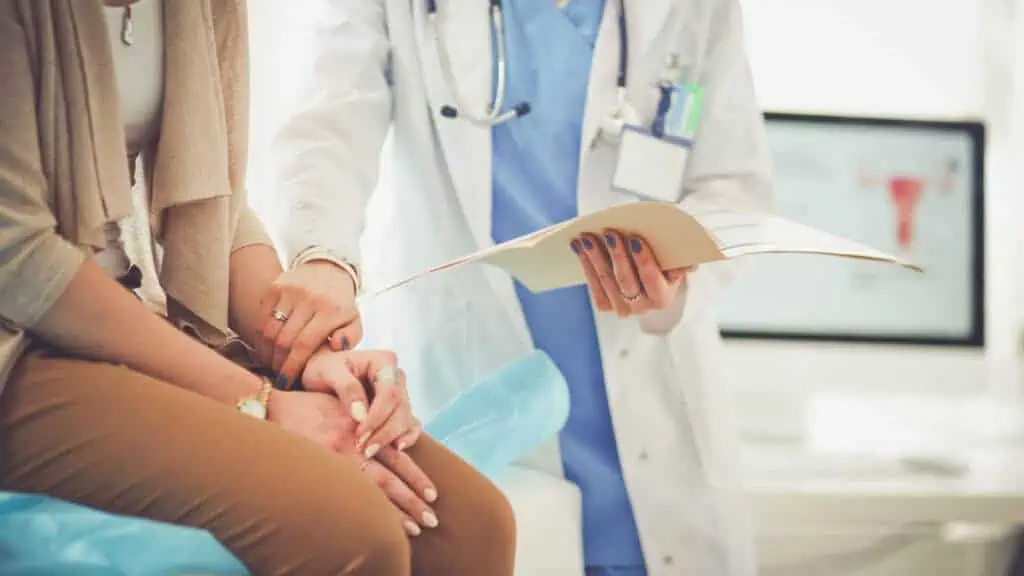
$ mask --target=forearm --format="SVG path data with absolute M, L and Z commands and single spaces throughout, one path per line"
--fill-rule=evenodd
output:
M 257 333 L 265 322 L 261 309 L 261 302 L 271 285 L 283 272 L 278 255 L 272 247 L 264 244 L 255 244 L 233 251 L 230 262 L 230 320 L 232 329 L 247 343 L 251 346 L 255 345 Z
M 198 393 L 225 404 L 233 404 L 243 397 L 260 390 L 259 378 L 221 356 L 211 349 L 180 332 L 108 276 L 97 264 L 90 260 L 82 265 L 65 290 L 55 303 L 29 331 L 60 350 L 79 356 L 124 365 L 144 374 Z

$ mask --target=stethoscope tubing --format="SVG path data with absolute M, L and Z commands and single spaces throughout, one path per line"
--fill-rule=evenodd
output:
M 503 112 L 507 90 L 507 59 L 502 0 L 489 0 L 489 11 L 496 42 L 497 59 L 496 72 L 496 87 L 490 103 L 484 114 L 478 114 L 463 102 L 457 86 L 450 59 L 441 35 L 437 20 L 439 13 L 436 0 L 425 0 L 428 23 L 433 29 L 433 41 L 446 89 L 455 100 L 455 105 L 445 105 L 440 108 L 441 117 L 452 119 L 461 118 L 483 127 L 492 127 L 529 114 L 532 107 L 530 103 L 525 101 Z M 618 28 L 619 38 L 619 67 L 617 77 L 617 91 L 620 105 L 624 102 L 628 76 L 628 60 L 629 52 L 625 0 L 619 0 Z

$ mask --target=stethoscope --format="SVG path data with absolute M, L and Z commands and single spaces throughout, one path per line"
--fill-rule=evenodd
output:
M 507 66 L 503 13 L 501 0 L 489 0 L 489 11 L 496 41 L 497 60 L 496 75 L 496 88 L 486 111 L 482 114 L 476 113 L 462 101 L 456 83 L 448 53 L 443 44 L 437 23 L 438 11 L 436 0 L 426 0 L 426 6 L 428 22 L 433 29 L 433 39 L 446 89 L 456 100 L 455 105 L 445 105 L 440 108 L 439 112 L 442 117 L 450 119 L 462 118 L 474 124 L 485 127 L 491 127 L 528 115 L 531 111 L 531 104 L 525 100 L 502 112 L 505 103 Z M 628 41 L 625 5 L 625 0 L 619 0 L 618 21 L 619 45 L 619 65 L 617 79 L 618 110 L 605 123 L 617 124 L 620 132 L 622 123 L 612 118 L 621 118 L 624 123 L 630 116 L 626 109 L 626 82 L 628 74 Z

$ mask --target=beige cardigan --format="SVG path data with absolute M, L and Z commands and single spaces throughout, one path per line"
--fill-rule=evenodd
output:
M 132 202 L 116 79 L 101 0 L 0 0 L 0 388 L 29 341 L 26 334 L 63 292 L 86 257 L 105 245 L 103 225 L 131 215 Z M 262 226 L 246 204 L 244 185 L 248 125 L 247 26 L 244 0 L 177 0 L 164 3 L 165 89 L 159 142 L 143 154 L 151 198 L 150 223 L 154 239 L 164 248 L 159 280 L 168 297 L 168 317 L 178 325 L 191 324 L 209 344 L 219 345 L 228 334 L 229 257 L 232 251 L 251 244 L 271 244 Z

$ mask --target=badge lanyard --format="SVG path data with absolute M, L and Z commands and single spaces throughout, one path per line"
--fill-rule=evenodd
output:
M 689 155 L 699 123 L 703 92 L 699 85 L 686 81 L 679 65 L 679 53 L 670 53 L 657 86 L 658 100 L 651 124 L 645 126 L 636 120 L 637 115 L 625 102 L 621 91 L 619 107 L 613 117 L 610 136 L 618 135 L 618 157 L 611 187 L 617 191 L 633 195 L 643 199 L 676 203 L 681 200 L 683 193 L 683 182 Z
M 682 199 L 684 177 L 698 121 L 702 91 L 695 85 L 679 83 L 659 86 L 660 95 L 655 117 L 648 128 L 635 124 L 624 124 L 618 141 L 618 158 L 612 180 L 612 188 L 617 191 L 636 196 L 642 199 L 676 203 Z

